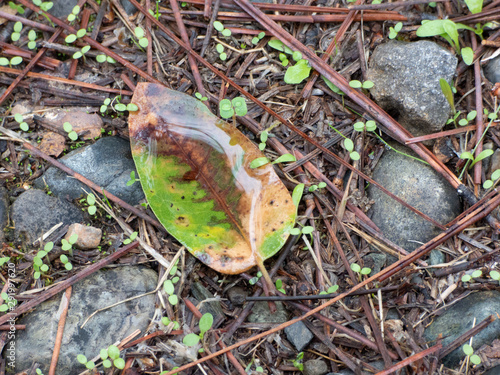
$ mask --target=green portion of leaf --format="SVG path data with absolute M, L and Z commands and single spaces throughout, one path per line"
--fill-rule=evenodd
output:
M 212 327 L 214 319 L 213 318 L 212 314 L 208 313 L 205 313 L 201 318 L 199 322 L 199 324 L 200 332 L 203 336 L 205 332 L 206 332 Z
M 470 65 L 473 63 L 473 59 L 474 55 L 473 51 L 470 47 L 466 47 L 461 49 L 461 55 L 463 60 L 465 64 Z
M 269 40 L 268 45 L 273 48 L 279 51 L 284 52 L 291 55 L 293 54 L 293 50 L 283 44 L 284 43 L 279 40 L 274 38 Z
M 347 138 L 348 139 L 344 139 L 344 147 L 350 152 L 352 152 L 354 148 L 354 144 L 352 140 Z
M 494 183 L 492 180 L 486 180 L 483 184 L 483 188 L 486 189 L 488 189 L 492 187 Z
M 108 348 L 108 352 L 109 358 L 113 359 L 114 360 L 119 358 L 120 352 L 120 351 L 117 346 L 113 345 L 110 345 Z
M 191 334 L 187 334 L 183 339 L 183 343 L 187 346 L 194 346 L 198 344 L 200 340 L 200 337 L 197 335 L 193 333 L 189 333 Z
M 478 355 L 474 354 L 470 356 L 470 361 L 475 365 L 479 365 L 481 363 L 481 359 Z
M 460 155 L 460 159 L 465 159 L 474 160 L 474 158 L 472 154 L 473 153 L 468 152 L 464 152 Z
M 288 68 L 286 72 L 284 77 L 284 81 L 288 84 L 298 84 L 300 83 L 309 76 L 311 69 L 309 65 L 307 60 L 302 59 L 298 61 L 295 65 Z
M 220 32 L 224 29 L 224 28 L 223 24 L 219 21 L 214 21 L 213 25 L 216 30 Z
M 500 280 L 500 272 L 496 271 L 497 270 L 492 270 L 491 272 L 490 270 L 490 274 L 489 272 L 491 278 L 495 280 Z
M 344 95 L 344 92 L 343 92 L 335 85 L 330 81 L 323 76 L 321 76 L 322 78 L 330 89 L 334 92 L 340 95 Z
M 296 160 L 295 156 L 291 154 L 284 154 L 277 158 L 272 164 L 288 162 L 295 162 Z
M 265 157 L 259 157 L 261 158 L 254 159 L 250 164 L 250 168 L 253 169 L 258 168 L 265 165 L 269 163 L 269 160 Z
M 23 61 L 22 57 L 18 56 L 14 56 L 10 61 L 10 64 L 16 66 L 14 65 L 18 65 Z
M 454 96 L 451 88 L 449 84 L 446 80 L 441 78 L 439 81 L 441 89 L 443 93 L 451 108 L 453 113 L 455 113 Z
M 468 344 L 464 344 L 462 348 L 464 353 L 469 356 L 473 354 L 473 348 Z
M 233 126 L 212 115 L 203 103 L 192 97 L 156 84 L 139 83 L 132 100 L 140 109 L 129 116 L 129 129 L 133 155 L 139 177 L 149 205 L 165 228 L 184 245 L 199 259 L 219 272 L 235 274 L 242 272 L 275 254 L 285 242 L 295 221 L 296 211 L 292 198 L 270 165 L 252 169 L 249 165 L 256 159 L 264 157 L 255 145 Z
M 362 87 L 362 83 L 358 80 L 352 80 L 349 82 L 349 86 L 351 86 L 353 88 L 360 88 Z
M 482 10 L 483 0 L 465 0 L 465 2 L 468 8 L 472 14 L 480 13 Z
M 473 161 L 470 166 L 471 169 L 477 162 L 478 162 L 492 155 L 493 155 L 494 151 L 490 149 L 485 149 L 487 150 L 483 150 Z
M 300 201 L 302 197 L 305 186 L 304 184 L 299 184 L 295 186 L 295 187 L 292 194 L 292 200 L 296 208 L 297 207 L 298 208 Z

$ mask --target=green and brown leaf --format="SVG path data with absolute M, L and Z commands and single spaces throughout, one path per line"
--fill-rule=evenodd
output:
M 132 100 L 140 109 L 129 115 L 129 128 L 133 155 L 142 186 L 150 206 L 164 227 L 199 259 L 219 272 L 233 274 L 243 272 L 256 265 L 262 266 L 262 262 L 276 253 L 284 244 L 295 222 L 296 208 L 289 193 L 269 164 L 255 169 L 250 168 L 251 161 L 263 155 L 257 147 L 237 129 L 213 115 L 202 102 L 184 94 L 155 84 L 139 83 Z

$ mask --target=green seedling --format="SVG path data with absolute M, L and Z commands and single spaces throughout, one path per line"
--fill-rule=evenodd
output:
M 198 92 L 196 92 L 195 95 L 195 97 L 199 100 L 203 102 L 208 100 L 209 99 L 205 96 L 202 96 L 202 94 Z
M 253 169 L 258 168 L 267 164 L 270 163 L 269 159 L 266 157 L 261 157 L 254 159 L 250 164 L 250 168 Z M 271 164 L 283 163 L 288 162 L 295 162 L 296 160 L 295 156 L 291 154 L 284 154 L 277 158 L 275 161 L 271 162 Z
M 77 6 L 74 6 L 71 13 L 67 16 L 67 20 L 70 22 L 76 21 L 75 20 L 76 18 L 80 12 L 81 9 L 80 6 L 76 5 Z
M 216 46 L 216 50 L 219 54 L 219 58 L 223 61 L 225 61 L 227 59 L 227 55 L 224 51 L 224 46 L 222 44 L 218 43 Z
M 225 98 L 219 102 L 219 108 L 220 116 L 225 119 L 228 119 L 232 117 L 235 121 L 235 115 L 240 116 L 244 116 L 248 113 L 246 102 L 243 97 L 237 97 L 231 100 Z
M 131 243 L 137 238 L 138 234 L 138 232 L 134 232 L 136 231 L 132 232 L 130 236 L 128 237 L 130 238 L 125 239 L 123 242 L 123 244 L 127 245 Z
M 366 81 L 362 82 L 358 80 L 352 80 L 349 82 L 349 86 L 353 88 L 356 88 L 369 89 L 373 88 L 374 84 L 372 81 Z
M 259 280 L 262 276 L 262 273 L 259 271 L 258 271 L 255 277 L 254 277 L 249 280 L 249 284 L 251 285 L 255 285 Z
M 206 332 L 210 330 L 213 324 L 213 317 L 211 313 L 206 313 L 200 318 L 199 325 L 200 333 L 199 335 L 192 333 L 186 335 L 183 339 L 183 343 L 187 346 L 194 346 L 198 344 L 203 338 Z
M 15 56 L 10 59 L 10 60 L 4 57 L 0 57 L 0 66 L 5 66 L 9 65 L 10 67 L 18 65 L 23 61 L 22 57 L 18 56 Z
M 101 54 L 96 56 L 96 61 L 100 63 L 103 63 L 107 61 L 107 62 L 112 64 L 116 63 L 116 60 L 111 57 L 104 54 Z
M 3 302 L 0 306 L 0 312 L 13 311 L 18 302 L 15 298 L 11 297 L 8 293 L 4 292 L 3 291 L 0 295 L 3 301 Z
M 19 21 L 17 21 L 14 25 L 13 29 L 14 31 L 11 35 L 11 40 L 15 42 L 19 40 L 21 31 L 22 31 L 23 26 L 21 22 Z
M 147 38 L 146 36 L 145 38 L 145 31 L 140 27 L 136 27 L 134 31 L 136 38 L 137 36 L 139 46 L 143 48 L 145 48 L 148 46 L 149 42 Z
M 159 4 L 159 0 L 156 1 L 155 12 L 152 11 L 154 10 L 148 9 L 148 10 L 150 14 L 158 20 L 159 20 L 160 15 Z
M 473 278 L 477 278 L 481 277 L 482 273 L 482 271 L 480 270 L 476 270 L 471 273 L 472 274 L 463 275 L 461 279 L 462 282 L 470 282 Z
M 124 369 L 125 365 L 124 359 L 120 358 L 120 351 L 118 347 L 114 345 L 110 345 L 107 349 L 102 349 L 99 354 L 102 361 L 103 368 L 110 368 L 113 366 L 118 369 Z M 96 366 L 95 362 L 87 360 L 86 356 L 80 353 L 77 357 L 77 361 L 85 366 L 89 370 L 93 370 Z
M 96 200 L 96 198 L 94 194 L 90 193 L 88 195 L 87 193 L 86 201 L 88 205 L 88 206 L 87 210 L 90 215 L 95 215 L 97 210 L 97 207 L 95 206 Z
M 256 45 L 257 44 L 258 44 L 261 39 L 264 38 L 265 34 L 265 32 L 260 32 L 257 36 L 252 39 L 252 44 Z
M 348 138 L 343 134 L 335 128 L 333 127 L 331 123 L 329 123 L 330 128 L 337 132 L 340 136 L 344 138 L 343 144 L 345 149 L 349 152 L 350 158 L 355 161 L 360 159 L 360 156 L 358 152 L 354 150 L 354 144 L 351 139 Z
M 135 171 L 131 171 L 130 174 L 130 178 L 128 182 L 127 181 L 126 186 L 130 186 L 134 184 L 135 182 L 140 181 L 140 180 L 136 178 Z
M 339 286 L 337 285 L 333 285 L 328 288 L 327 291 L 323 291 L 319 293 L 321 295 L 332 294 L 336 293 L 339 288 Z
M 65 122 L 63 125 L 63 127 L 64 131 L 68 133 L 68 136 L 71 140 L 76 141 L 78 138 L 78 134 L 73 130 L 72 126 L 69 122 Z
M 474 365 L 478 365 L 481 363 L 481 359 L 478 355 L 474 354 L 473 355 L 474 351 L 471 345 L 467 344 L 464 344 L 462 348 L 463 352 L 465 353 L 467 357 L 469 357 L 470 362 L 474 364 Z
M 170 280 L 170 279 L 165 280 L 164 285 L 163 283 L 163 288 L 165 292 L 168 296 L 168 300 L 170 304 L 174 306 L 178 304 L 178 298 L 176 294 L 175 293 L 175 288 L 174 284 L 178 281 L 178 277 L 174 277 L 174 278 Z M 175 271 L 177 271 L 177 267 L 175 267 Z M 172 276 L 172 271 L 171 274 Z
M 267 140 L 268 138 L 269 133 L 266 131 L 264 131 L 260 133 L 260 139 L 261 143 L 259 143 L 259 150 L 263 151 L 265 149 Z
M 53 242 L 48 242 L 48 243 L 44 245 L 44 249 L 37 252 L 36 256 L 33 259 L 33 264 L 34 274 L 33 276 L 35 280 L 39 279 L 41 276 L 41 274 L 47 272 L 49 268 L 48 265 L 44 264 L 43 262 L 43 258 L 52 250 L 54 245 Z
M 1 258 L 0 259 L 0 267 L 1 267 L 5 264 L 10 261 L 10 257 L 3 257 Z
M 279 56 L 281 62 L 283 66 L 287 66 L 289 62 L 286 57 L 285 53 L 291 55 L 296 63 L 295 65 L 289 67 L 286 72 L 284 78 L 285 83 L 290 84 L 299 84 L 310 75 L 311 67 L 308 61 L 302 58 L 302 54 L 298 51 L 294 51 L 285 45 L 280 40 L 276 39 L 270 39 L 267 45 L 281 52 Z
M 426 20 L 422 21 L 422 27 L 421 25 L 415 34 L 420 37 L 440 36 L 447 40 L 457 53 L 462 55 L 464 62 L 469 65 L 472 63 L 473 57 L 473 50 L 469 47 L 460 49 L 458 30 L 465 29 L 478 33 L 482 33 L 482 31 L 474 29 L 466 25 L 460 23 L 456 23 L 448 19 L 431 20 Z
M 110 106 L 111 100 L 110 98 L 106 98 L 103 103 L 103 105 L 101 105 L 100 110 L 101 113 L 105 113 L 107 111 L 109 104 Z
M 476 163 L 492 155 L 493 155 L 494 151 L 490 149 L 485 149 L 487 150 L 483 150 L 475 159 L 473 153 L 469 152 L 464 152 L 460 155 L 460 159 L 468 160 L 467 163 L 471 162 L 471 163 L 468 168 L 472 168 Z
M 458 121 L 458 124 L 461 126 L 466 126 L 468 125 L 470 121 L 472 121 L 476 118 L 477 114 L 477 111 L 474 110 L 467 114 L 466 118 L 463 118 Z
M 491 175 L 491 179 L 487 179 L 483 184 L 483 188 L 486 189 L 490 189 L 499 178 L 500 180 L 500 169 L 496 169 Z
M 339 88 L 326 78 L 323 76 L 321 76 L 324 81 L 329 88 L 335 93 L 339 95 L 345 95 L 345 93 L 339 89 Z
M 44 375 L 41 369 L 37 368 L 36 370 L 36 374 L 39 375 Z
M 14 117 L 15 121 L 20 124 L 19 125 L 19 126 L 22 131 L 29 131 L 29 126 L 24 120 L 23 116 L 20 114 L 15 114 Z
M 30 30 L 28 34 L 28 37 L 29 41 L 27 45 L 29 49 L 33 50 L 36 49 L 36 42 L 37 34 L 35 30 Z
M 281 279 L 277 279 L 275 283 L 276 289 L 280 292 L 284 294 L 286 294 L 286 292 L 284 288 L 283 287 L 283 283 Z
M 173 321 L 167 317 L 165 316 L 166 317 L 162 317 L 161 322 L 166 326 L 167 326 L 172 323 L 172 330 L 176 330 L 180 329 L 180 325 L 179 322 L 175 321 Z
M 40 0 L 32 0 L 34 5 L 38 6 L 40 9 L 39 14 L 43 15 L 49 22 L 50 24 L 54 26 L 53 22 L 50 19 L 46 13 L 47 12 L 53 7 L 53 2 L 43 2 Z
M 225 28 L 223 24 L 221 22 L 217 21 L 216 20 L 213 24 L 214 28 L 219 32 L 225 37 L 227 37 L 231 36 L 231 30 Z
M 311 185 L 308 189 L 309 192 L 313 192 L 319 189 L 325 188 L 328 185 L 324 182 L 320 182 L 316 185 Z
M 80 51 L 75 52 L 72 56 L 75 60 L 85 56 L 85 54 L 92 48 L 88 45 L 83 47 L 82 47 Z
M 305 234 L 303 235 L 311 234 L 314 230 L 315 229 L 311 226 L 305 226 L 301 228 L 294 228 L 290 230 L 290 234 L 292 235 L 296 235 Z
M 20 14 L 24 14 L 24 8 L 21 6 L 11 1 L 9 1 L 8 6 L 9 4 L 10 8 L 16 10 L 16 12 Z
M 68 252 L 70 255 L 71 257 L 73 254 L 73 250 L 72 246 L 76 243 L 78 239 L 78 235 L 75 233 L 71 235 L 68 240 L 64 239 L 61 240 L 61 249 Z
M 480 13 L 482 11 L 483 1 L 484 0 L 465 0 L 465 2 L 468 8 L 472 14 Z
M 397 36 L 399 32 L 402 28 L 403 26 L 402 22 L 398 22 L 394 27 L 390 27 L 389 30 L 389 39 L 395 39 Z
M 292 362 L 294 367 L 298 369 L 298 370 L 302 372 L 304 369 L 303 360 L 304 356 L 304 352 L 301 352 L 297 354 L 297 356 L 293 362 Z
M 352 270 L 360 275 L 368 275 L 370 274 L 372 270 L 370 268 L 366 267 L 362 268 L 356 263 L 352 263 L 350 266 L 350 267 Z

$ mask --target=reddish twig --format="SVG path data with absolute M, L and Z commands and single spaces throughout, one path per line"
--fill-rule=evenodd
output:
M 62 343 L 63 336 L 66 319 L 69 307 L 72 289 L 70 285 L 61 299 L 62 310 L 60 308 L 61 314 L 59 318 L 58 327 L 56 335 L 53 353 L 49 370 L 48 375 L 55 375 L 55 373 L 59 356 Z
M 389 368 L 379 372 L 375 375 L 387 375 L 391 374 L 404 367 L 409 365 L 414 362 L 419 360 L 438 351 L 442 348 L 442 344 L 438 344 L 428 349 L 424 350 L 409 357 Z

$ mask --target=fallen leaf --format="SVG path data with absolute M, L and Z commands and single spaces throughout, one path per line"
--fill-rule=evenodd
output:
M 208 111 L 207 107 L 199 101 L 189 96 L 155 84 L 139 83 L 132 100 L 140 110 L 129 115 L 129 130 L 133 156 L 144 192 L 152 209 L 163 226 L 205 264 L 222 273 L 235 274 L 243 272 L 256 265 L 263 268 L 263 261 L 276 253 L 287 239 L 295 221 L 296 208 L 289 193 L 270 164 L 254 169 L 249 168 L 251 161 L 263 155 L 258 147 L 233 126 L 221 120 Z

